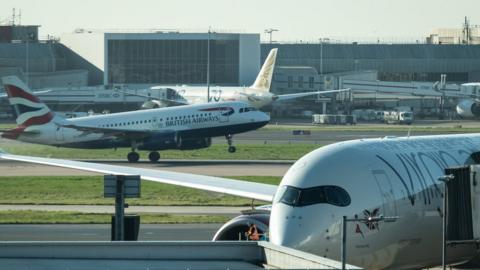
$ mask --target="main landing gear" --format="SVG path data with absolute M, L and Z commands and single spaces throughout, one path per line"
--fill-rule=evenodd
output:
M 133 150 L 131 151 L 133 152 L 128 153 L 127 158 L 130 163 L 134 163 L 138 162 L 140 157 L 138 153 Z M 150 162 L 155 163 L 159 161 L 160 157 L 160 153 L 156 151 L 151 151 L 153 152 L 150 152 L 148 157 L 150 161 Z
M 153 152 L 150 152 L 148 157 L 149 157 L 150 162 L 154 163 L 158 162 L 158 161 L 160 158 L 160 153 L 156 151 L 151 151 Z
M 229 144 L 228 151 L 230 153 L 235 153 L 236 151 L 236 147 L 232 145 L 233 143 L 233 136 L 230 134 L 229 134 L 225 136 L 227 140 L 228 146 Z
M 139 154 L 133 150 L 131 151 L 133 152 L 128 153 L 127 158 L 130 163 L 135 163 L 139 161 Z

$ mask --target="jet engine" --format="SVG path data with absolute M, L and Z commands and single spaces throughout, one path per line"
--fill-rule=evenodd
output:
M 476 117 L 480 117 L 480 104 L 475 101 L 476 100 L 470 99 L 465 99 L 460 101 L 456 107 L 457 114 L 462 117 L 469 118 Z
M 159 100 L 152 99 L 152 100 L 147 101 L 142 104 L 141 109 L 152 109 L 159 108 L 168 107 L 168 104 L 165 103 Z
M 193 138 L 191 137 L 185 138 L 180 135 L 176 136 L 176 141 L 177 149 L 184 150 L 192 150 L 196 149 L 207 148 L 211 145 L 212 141 L 211 137 L 201 137 Z
M 213 238 L 213 241 L 230 241 L 247 240 L 247 233 L 251 225 L 255 224 L 260 235 L 268 235 L 269 225 L 270 211 L 261 211 L 253 210 L 252 213 L 245 212 L 241 215 L 232 219 L 228 222 L 223 225 L 216 233 Z
M 151 136 L 145 139 L 138 147 L 139 150 L 148 150 L 153 151 L 170 149 L 175 148 L 176 139 L 175 134 L 171 133 L 169 134 L 159 134 Z

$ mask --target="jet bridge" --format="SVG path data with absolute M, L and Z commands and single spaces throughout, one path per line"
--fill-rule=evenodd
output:
M 473 242 L 480 243 L 480 165 L 472 165 L 470 166 L 445 169 L 446 176 L 451 174 L 454 176 L 453 180 L 447 182 L 448 187 L 447 213 L 447 241 L 451 244 L 459 244 Z

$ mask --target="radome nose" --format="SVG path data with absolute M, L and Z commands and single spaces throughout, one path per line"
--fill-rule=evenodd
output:
M 294 211 L 293 207 L 288 206 L 283 204 L 277 203 L 272 208 L 270 219 L 270 241 L 275 244 L 283 246 L 295 248 L 300 243 L 299 234 L 301 234 L 298 227 L 299 217 Z
M 262 112 L 262 117 L 261 115 L 262 122 L 266 122 L 270 121 L 270 116 L 266 113 Z

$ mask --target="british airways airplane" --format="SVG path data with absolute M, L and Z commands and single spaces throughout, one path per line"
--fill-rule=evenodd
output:
M 28 87 L 15 76 L 1 78 L 8 95 L 8 101 L 12 105 L 17 116 L 16 121 L 18 126 L 13 129 L 4 131 L 2 137 L 26 142 L 64 147 L 89 149 L 131 147 L 132 151 L 126 156 L 131 163 L 139 161 L 139 155 L 135 150 L 144 150 L 151 151 L 148 158 L 153 162 L 158 161 L 160 157 L 159 150 L 176 149 L 185 150 L 205 148 L 211 146 L 211 138 L 217 136 L 225 136 L 229 145 L 228 151 L 233 153 L 236 149 L 232 144 L 232 135 L 256 129 L 266 125 L 270 120 L 268 115 L 242 102 L 233 102 L 211 103 L 137 111 L 66 119 L 56 115 L 42 102 L 35 96 L 29 93 Z
M 212 86 L 210 90 L 210 97 L 207 102 L 207 86 L 191 86 L 187 85 L 181 86 L 156 86 L 151 88 L 158 90 L 166 90 L 166 95 L 172 98 L 159 99 L 153 98 L 147 95 L 135 94 L 126 92 L 124 94 L 140 96 L 150 99 L 141 106 L 145 109 L 181 105 L 194 104 L 210 102 L 241 101 L 249 104 L 258 109 L 271 104 L 276 101 L 282 101 L 300 98 L 310 96 L 337 93 L 348 91 L 351 89 L 330 90 L 303 92 L 291 94 L 284 94 L 278 95 L 271 92 L 271 86 L 278 49 L 274 48 L 269 53 L 263 65 L 254 82 L 251 86 L 239 87 Z
M 322 147 L 300 158 L 285 174 L 279 186 L 215 177 L 65 160 L 13 155 L 0 152 L 0 158 L 78 169 L 106 174 L 139 175 L 145 180 L 153 181 L 239 196 L 269 202 L 273 205 L 262 212 L 239 216 L 227 223 L 216 233 L 214 240 L 238 240 L 239 232 L 245 232 L 250 224 L 255 224 L 261 233 L 268 231 L 271 242 L 333 259 L 340 260 L 342 217 L 359 218 L 381 216 L 398 216 L 397 222 L 388 223 L 368 222 L 349 223 L 347 229 L 347 262 L 368 269 L 421 269 L 440 265 L 442 260 L 442 205 L 444 192 L 443 185 L 439 185 L 437 179 L 444 175 L 444 169 L 478 163 L 478 154 L 480 150 L 480 134 L 460 134 L 393 138 L 365 139 L 341 142 Z M 460 263 L 473 259 L 479 252 L 475 243 L 448 247 L 447 263 Z M 477 187 L 474 196 L 480 196 L 480 191 Z

